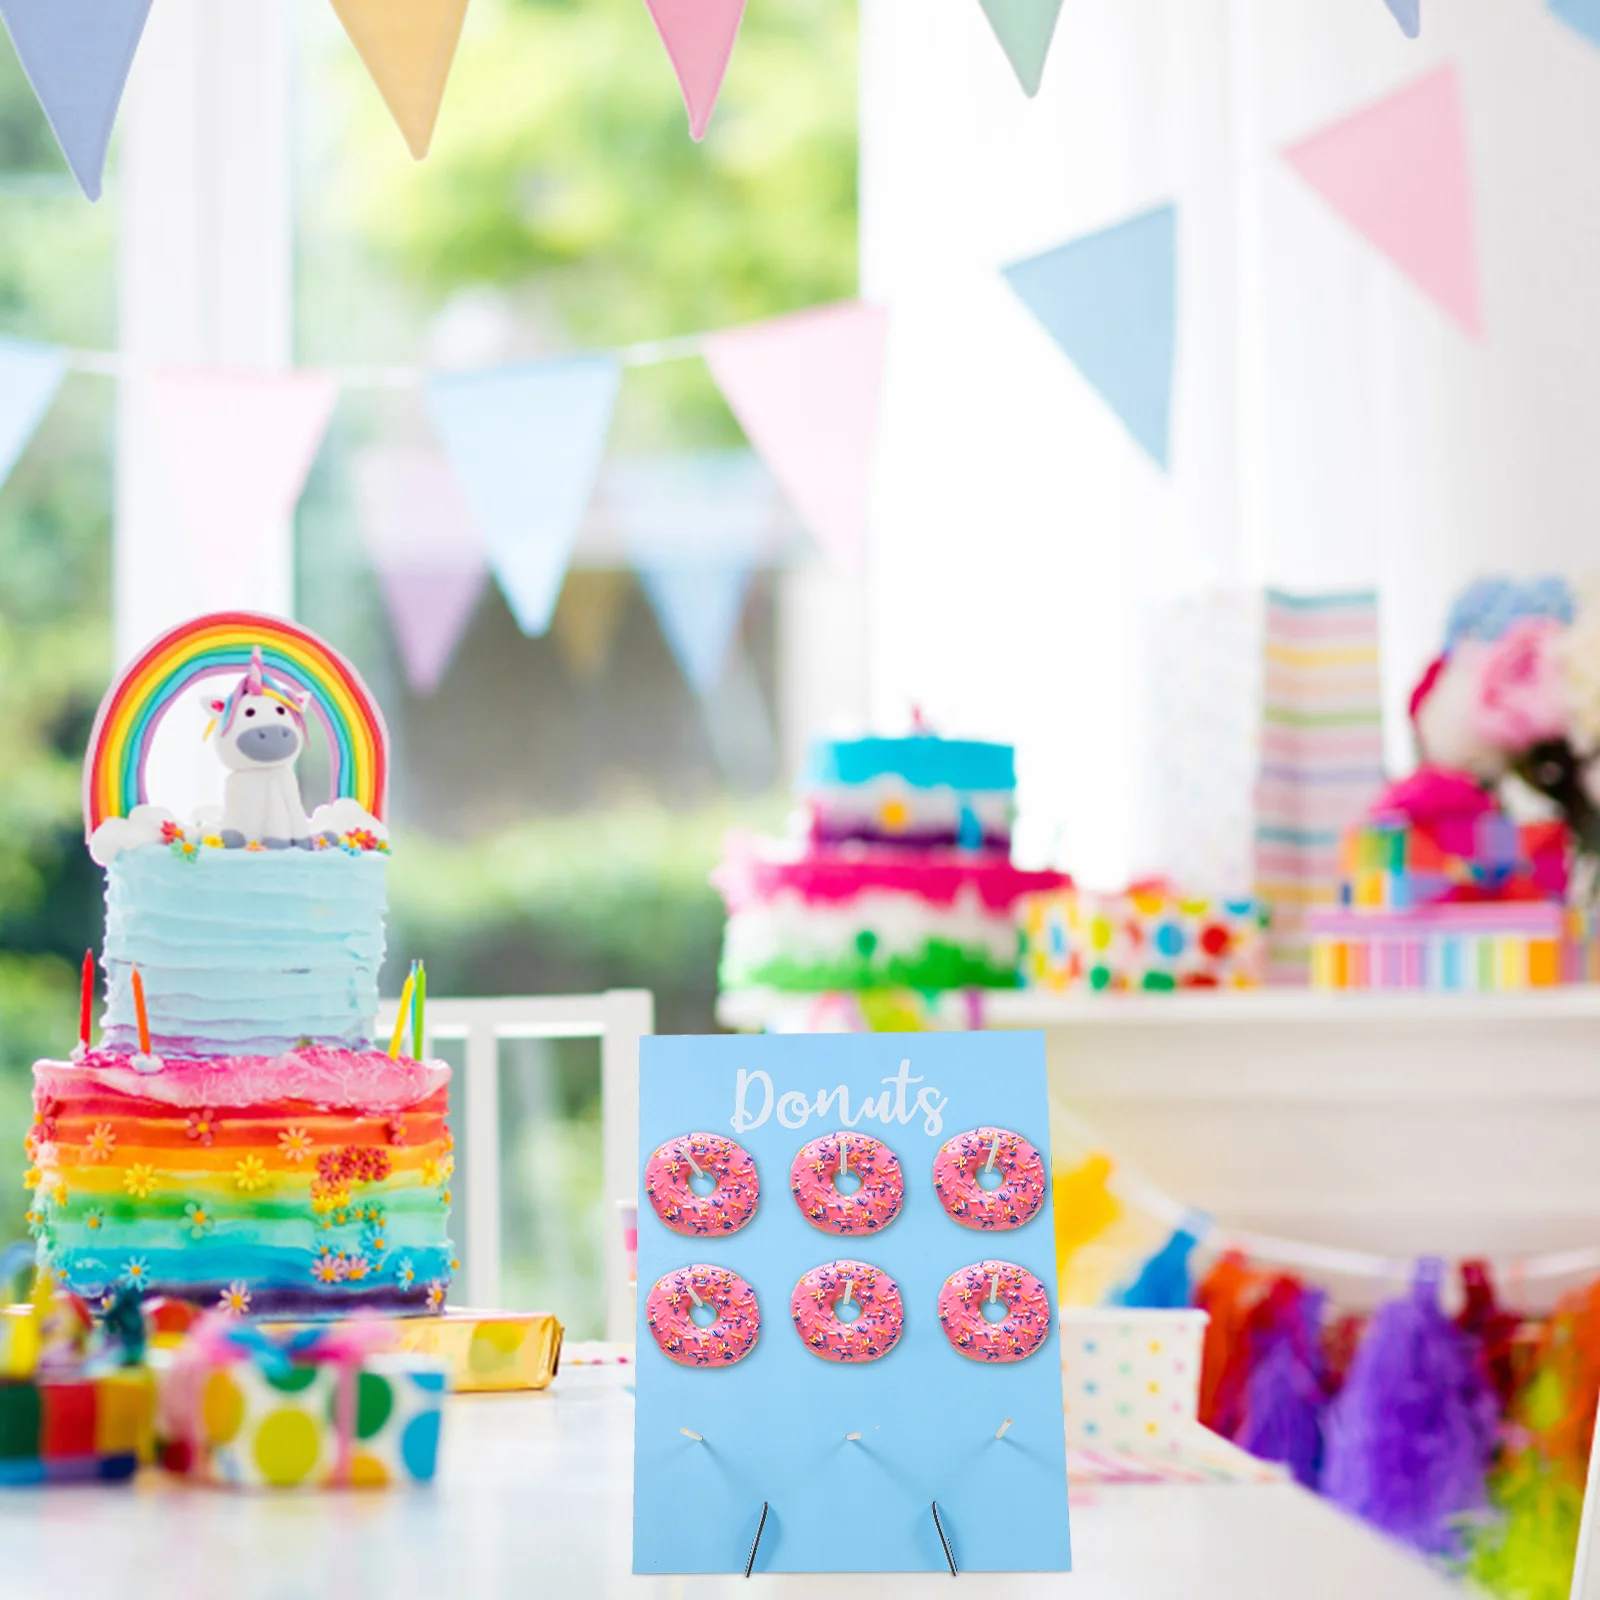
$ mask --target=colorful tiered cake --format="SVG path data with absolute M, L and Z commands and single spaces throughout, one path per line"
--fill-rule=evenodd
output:
M 232 612 L 200 619 L 156 640 L 115 682 L 102 705 L 85 767 L 85 807 L 91 853 L 106 870 L 105 1005 L 101 1043 L 35 1066 L 35 1119 L 28 1139 L 39 1259 L 83 1295 L 107 1295 L 121 1284 L 248 1312 L 439 1309 L 454 1265 L 447 1230 L 452 1143 L 446 1119 L 449 1067 L 373 1048 L 377 979 L 385 948 L 387 738 L 380 712 L 351 665 L 308 632 L 274 617 Z M 184 695 L 214 678 L 207 736 L 228 771 L 225 807 L 187 822 L 147 802 L 144 770 L 155 728 Z M 307 737 L 307 713 L 323 726 L 333 767 L 334 799 L 306 817 L 293 767 Z
M 1008 859 L 1015 789 L 1013 750 L 1009 746 L 948 740 L 921 731 L 909 737 L 818 742 L 802 783 L 803 836 L 789 841 L 736 840 L 715 878 L 730 911 L 721 973 L 724 987 L 807 993 L 892 988 L 932 991 L 1017 985 L 1020 935 L 1016 908 L 1024 895 L 1065 884 L 1060 873 L 1020 871 Z

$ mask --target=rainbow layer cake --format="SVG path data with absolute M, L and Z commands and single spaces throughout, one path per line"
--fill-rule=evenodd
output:
M 453 1268 L 447 1225 L 452 1165 L 446 1065 L 374 1049 L 372 1036 L 385 943 L 387 851 L 382 815 L 386 739 L 380 714 L 351 668 L 313 636 L 279 619 L 236 612 L 199 620 L 158 640 L 116 680 L 101 710 L 85 773 L 90 852 L 106 869 L 105 1004 L 99 1045 L 91 1048 L 87 986 L 81 1040 L 69 1058 L 36 1064 L 29 1181 L 39 1260 L 79 1294 L 99 1298 L 125 1285 L 238 1311 L 330 1313 L 357 1307 L 439 1309 Z M 208 730 L 227 775 L 224 807 L 185 823 L 145 799 L 143 772 L 149 737 L 177 696 L 206 676 L 226 678 Z M 322 722 L 333 759 L 335 798 L 306 816 L 292 767 L 306 740 L 308 710 Z
M 1013 747 L 992 743 L 943 739 L 925 731 L 907 737 L 817 741 L 813 744 L 800 790 L 811 839 L 822 846 L 854 842 L 883 846 L 978 849 L 1009 853 L 1015 808 L 1015 768 Z
M 729 913 L 721 975 L 724 986 L 814 993 L 845 989 L 906 988 L 921 990 L 1017 986 L 1020 940 L 1017 907 L 1025 895 L 1059 885 L 1059 874 L 1021 871 L 1003 857 L 968 858 L 951 852 L 910 857 L 883 851 L 785 855 L 780 847 L 755 845 L 745 853 L 734 851 L 716 873 Z
M 1014 757 L 1009 746 L 943 739 L 921 729 L 908 738 L 829 741 L 814 745 L 802 786 L 803 826 L 787 841 L 734 840 L 715 878 L 729 909 L 721 976 L 724 987 L 810 993 L 844 990 L 911 989 L 928 991 L 1017 985 L 1020 948 L 1019 905 L 1025 896 L 1067 884 L 1062 874 L 1019 871 L 1008 857 L 1014 802 Z

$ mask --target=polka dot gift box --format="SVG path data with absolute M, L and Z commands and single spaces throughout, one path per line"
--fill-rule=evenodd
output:
M 1162 885 L 1137 886 L 1119 895 L 1104 895 L 1073 889 L 1028 897 L 1022 908 L 1024 930 L 1023 981 L 1030 987 L 1058 990 L 1086 987 L 1091 990 L 1173 991 L 1178 989 L 1255 987 L 1262 982 L 1265 956 L 1265 911 L 1255 899 L 1227 900 L 1184 897 Z
M 259 1489 L 363 1488 L 432 1481 L 436 1466 L 445 1375 L 444 1363 L 432 1357 L 374 1350 L 383 1333 L 363 1326 L 274 1337 L 249 1324 L 208 1319 L 184 1348 L 162 1385 L 163 1463 L 170 1468 L 224 1486 Z
M 1203 1340 L 1208 1317 L 1205 1312 L 1190 1310 L 1075 1309 L 1063 1307 L 1060 1314 L 1067 1444 L 1069 1450 L 1112 1451 L 1148 1456 L 1176 1453 L 1196 1423 Z

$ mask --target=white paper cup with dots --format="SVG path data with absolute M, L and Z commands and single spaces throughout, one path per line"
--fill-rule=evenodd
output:
M 1067 1448 L 1160 1455 L 1178 1452 L 1197 1418 L 1203 1341 L 1209 1315 L 1203 1311 L 1067 1307 L 1060 1311 Z

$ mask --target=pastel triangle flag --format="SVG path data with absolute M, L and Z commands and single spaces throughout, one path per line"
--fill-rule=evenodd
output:
M 1594 44 L 1600 45 L 1600 0 L 1549 0 L 1550 11 L 1559 19 L 1566 23 Z
M 1456 69 L 1449 63 L 1387 98 L 1361 109 L 1285 150 L 1287 162 L 1342 216 L 1470 334 L 1482 334 L 1482 324 L 1471 184 L 1462 100 Z
M 1111 227 L 1003 268 L 1004 276 L 1019 298 L 1120 419 L 1136 442 L 1164 469 L 1168 464 L 1177 313 L 1177 211 L 1166 203 Z
M 683 453 L 667 457 L 618 462 L 609 470 L 605 498 L 667 643 L 692 689 L 703 698 L 716 689 L 735 638 L 758 554 L 767 548 L 763 529 L 751 510 L 763 493 L 771 495 L 770 482 L 758 459 L 746 452 Z
M 5 482 L 48 411 L 69 367 L 65 353 L 54 347 L 0 337 L 0 486 Z
M 716 689 L 738 628 L 752 573 L 748 561 L 719 563 L 673 563 L 639 567 L 639 580 L 662 628 L 663 634 L 689 685 L 702 698 Z
M 22 65 L 74 176 L 90 201 L 100 198 L 107 151 L 126 81 L 146 23 L 152 0 L 0 0 L 0 13 Z
M 149 378 L 152 412 L 167 476 L 208 603 L 226 605 L 249 604 L 262 577 L 264 561 L 292 516 L 338 399 L 338 381 L 332 374 L 309 369 L 278 372 L 235 371 L 226 369 L 159 369 Z
M 1415 39 L 1420 36 L 1421 21 L 1420 16 L 1421 0 L 1385 0 L 1385 4 L 1407 38 Z
M 540 637 L 548 630 L 574 543 L 588 505 L 603 455 L 621 378 L 621 364 L 613 355 L 591 355 L 435 378 L 427 385 L 426 398 L 433 425 L 473 508 L 498 582 L 523 633 Z
M 438 453 L 376 448 L 363 451 L 353 460 L 352 473 L 364 540 L 375 570 L 408 681 L 414 692 L 426 696 L 436 691 L 477 606 L 488 577 L 488 557 L 472 509 L 449 462 Z
M 416 160 L 427 156 L 464 20 L 468 0 L 331 0 L 334 9 L 372 77 Z
M 871 483 L 887 342 L 887 311 L 858 302 L 843 302 L 705 336 L 702 346 L 710 371 L 750 441 L 826 555 L 845 568 L 859 567 L 866 545 Z
M 981 5 L 1025 92 L 1031 97 L 1038 94 L 1063 0 L 980 0 Z
M 645 0 L 679 81 L 689 118 L 691 136 L 696 142 L 704 138 L 718 97 L 744 13 L 746 0 Z

